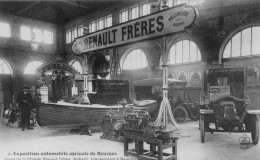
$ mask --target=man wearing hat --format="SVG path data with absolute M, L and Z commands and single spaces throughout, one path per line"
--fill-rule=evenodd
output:
M 30 93 L 29 92 L 29 87 L 27 86 L 23 86 L 22 90 L 21 91 L 18 96 L 17 101 L 19 104 L 19 108 L 21 112 L 20 126 L 21 126 L 23 132 L 25 128 L 30 129 L 34 129 L 30 127 L 30 115 L 31 111 L 32 97 Z

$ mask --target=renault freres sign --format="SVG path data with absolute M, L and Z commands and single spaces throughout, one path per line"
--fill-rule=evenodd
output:
M 77 54 L 84 53 L 96 50 L 115 46 L 146 39 L 164 35 L 184 30 L 185 28 L 189 26 L 194 22 L 196 17 L 196 13 L 195 9 L 190 6 L 182 5 L 175 8 L 171 8 L 167 10 L 147 16 L 134 20 L 97 32 L 92 33 L 82 37 L 77 38 L 74 42 L 72 46 L 73 52 Z

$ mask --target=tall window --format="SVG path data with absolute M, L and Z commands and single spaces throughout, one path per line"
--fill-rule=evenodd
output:
M 44 43 L 48 44 L 52 44 L 53 42 L 53 33 L 51 31 L 45 30 L 44 31 Z
M 112 15 L 108 15 L 110 16 L 105 17 L 105 28 L 112 26 Z
M 188 40 L 183 40 L 178 42 L 171 47 L 169 56 L 170 64 L 179 64 L 191 62 L 201 61 L 201 54 L 199 49 L 196 44 L 192 41 Z
M 0 22 L 0 36 L 3 37 L 11 37 L 11 29 L 9 24 L 4 22 Z
M 139 8 L 140 7 L 136 6 L 130 9 L 131 13 L 131 19 L 135 19 L 139 17 Z
M 167 5 L 170 7 L 176 6 L 177 5 L 184 4 L 184 3 L 188 5 L 195 5 L 200 4 L 205 2 L 205 0 L 168 0 Z M 162 1 L 161 3 L 163 3 Z
M 72 65 L 81 75 L 83 73 L 81 63 L 80 65 L 79 61 L 75 60 L 71 63 L 71 67 Z
M 48 44 L 53 44 L 53 32 L 52 32 L 49 30 L 42 29 L 38 28 L 34 28 L 29 26 L 22 25 L 20 29 L 21 33 L 21 35 L 20 35 L 22 40 L 38 42 L 42 42 Z
M 84 31 L 84 26 L 79 26 L 78 29 L 78 37 L 83 35 Z
M 175 0 L 174 4 L 175 3 L 177 5 L 187 3 L 185 4 L 189 4 L 189 2 L 190 0 Z
M 37 68 L 44 64 L 44 62 L 40 61 L 31 61 L 33 62 L 29 62 L 25 68 L 24 73 L 25 74 L 35 74 Z
M 86 27 L 85 28 L 82 24 L 82 26 L 76 27 L 70 30 L 67 30 L 66 33 L 66 42 L 67 44 L 73 42 L 75 38 L 76 38 L 83 35 L 84 31 L 84 30 Z
M 126 9 L 127 10 L 122 10 L 120 13 L 120 23 L 122 23 L 128 21 L 128 10 Z
M 42 30 L 41 30 L 37 28 L 33 28 L 32 31 L 32 40 L 36 42 L 42 42 L 43 40 L 43 35 Z
M 166 4 L 170 7 L 172 7 L 176 4 L 174 4 L 174 0 L 168 0 L 168 4 Z
M 0 60 L 0 74 L 12 74 L 12 71 L 10 65 L 5 61 L 1 59 Z
M 226 46 L 224 50 L 223 58 L 239 57 L 244 56 L 250 56 L 260 54 L 259 52 L 260 48 L 259 42 L 260 40 L 260 26 L 253 26 L 255 27 L 250 27 L 243 30 L 235 34 L 229 41 Z
M 142 13 L 141 11 L 142 15 L 143 16 L 150 14 L 150 4 L 149 3 L 146 3 L 142 4 Z
M 32 36 L 31 35 L 31 27 L 27 26 L 21 26 L 21 39 L 24 40 L 30 41 Z
M 77 39 L 77 28 L 74 28 L 71 33 L 71 39 L 73 42 L 76 37 Z
M 127 56 L 124 62 L 123 67 L 124 70 L 128 70 L 139 69 L 146 68 L 148 65 L 146 57 L 143 51 L 139 49 L 134 49 L 136 50 L 131 51 Z
M 71 37 L 71 30 L 68 30 L 66 33 L 66 40 L 67 44 L 72 42 Z
M 104 29 L 104 19 L 102 18 L 100 19 L 98 19 L 97 22 L 97 30 L 101 30 Z
M 93 21 L 89 24 L 89 32 L 91 33 L 96 31 L 96 23 L 97 22 Z
M 205 0 L 189 0 L 189 3 L 187 4 L 191 5 L 195 5 L 200 4 L 205 2 Z

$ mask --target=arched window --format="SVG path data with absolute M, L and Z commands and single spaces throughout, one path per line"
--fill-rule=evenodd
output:
M 259 43 L 260 39 L 260 26 L 253 26 L 255 27 L 251 27 L 244 29 L 241 31 L 235 34 L 229 41 L 225 47 L 223 54 L 223 58 L 239 57 L 248 56 L 252 56 L 258 54 L 259 54 L 260 47 Z
M 81 75 L 83 72 L 82 67 L 79 61 L 75 60 L 71 63 L 71 67 L 72 65 Z
M 10 65 L 5 61 L 1 59 L 0 60 L 0 74 L 12 74 L 12 71 Z
M 186 3 L 188 5 L 196 5 L 201 4 L 205 2 L 205 0 L 168 0 L 168 6 L 170 7 Z M 165 3 L 163 1 L 160 3 Z
M 42 65 L 43 64 L 45 63 L 41 61 L 31 61 L 33 62 L 29 62 L 25 68 L 24 73 L 25 74 L 35 74 L 36 69 Z
M 123 67 L 124 70 L 130 70 L 146 68 L 148 65 L 146 57 L 143 51 L 139 49 L 134 49 L 136 50 L 131 51 L 127 56 L 124 62 Z
M 169 64 L 179 64 L 192 62 L 196 62 L 201 61 L 201 54 L 199 49 L 196 44 L 192 41 L 188 40 L 183 40 L 176 43 L 171 47 L 169 57 Z

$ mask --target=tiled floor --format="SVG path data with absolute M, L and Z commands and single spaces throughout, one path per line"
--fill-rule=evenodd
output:
M 67 131 L 59 131 L 42 129 L 38 126 L 33 130 L 28 130 L 22 131 L 17 128 L 0 125 L 0 160 L 76 160 L 108 160 L 112 159 L 119 160 L 130 160 L 134 158 L 124 156 L 122 143 L 100 139 L 101 133 L 93 133 L 93 136 L 81 135 Z M 244 150 L 241 149 L 239 139 L 243 134 L 239 133 L 213 133 L 215 134 L 206 133 L 205 143 L 200 143 L 200 133 L 198 127 L 198 121 L 187 121 L 181 125 L 179 125 L 191 135 L 188 137 L 180 137 L 178 141 L 178 146 L 177 150 L 178 160 L 260 160 L 260 144 L 256 145 L 251 144 L 248 149 Z M 250 133 L 246 135 L 250 137 Z

